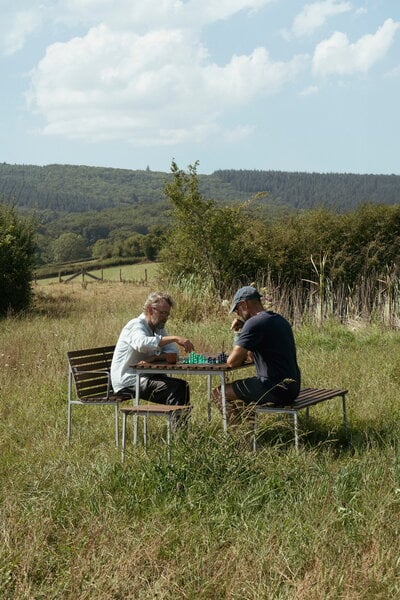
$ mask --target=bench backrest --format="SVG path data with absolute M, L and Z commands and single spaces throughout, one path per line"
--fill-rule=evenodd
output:
M 74 380 L 77 394 L 79 399 L 99 397 L 103 397 L 109 395 L 110 378 L 109 376 L 115 345 L 111 346 L 71 351 L 67 352 L 69 362 L 70 372 Z

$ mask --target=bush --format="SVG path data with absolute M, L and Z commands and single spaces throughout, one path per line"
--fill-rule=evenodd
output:
M 33 220 L 19 218 L 14 209 L 0 204 L 0 287 L 1 291 L 0 298 L 0 316 L 6 315 L 10 310 L 18 312 L 28 307 L 31 300 L 31 284 L 34 248 L 34 233 Z

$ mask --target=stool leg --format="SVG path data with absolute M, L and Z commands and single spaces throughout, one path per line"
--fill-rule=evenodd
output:
M 115 435 L 116 447 L 118 450 L 119 444 L 119 408 L 117 404 L 115 406 Z
M 125 454 L 126 434 L 126 414 L 124 411 L 123 415 L 122 426 L 122 438 L 121 453 L 121 457 L 123 463 L 125 459 Z
M 143 440 L 145 451 L 147 448 L 147 417 L 145 414 L 143 417 Z
M 172 423 L 173 413 L 169 413 L 167 417 L 167 456 L 169 462 L 171 457 L 170 452 L 171 435 Z

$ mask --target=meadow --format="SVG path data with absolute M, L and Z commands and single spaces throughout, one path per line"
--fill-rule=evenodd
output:
M 313 407 L 309 424 L 303 421 L 301 451 L 294 451 L 293 432 L 285 420 L 265 417 L 258 453 L 250 452 L 245 433 L 224 436 L 220 417 L 215 410 L 211 424 L 207 424 L 205 378 L 190 377 L 193 411 L 190 433 L 174 439 L 171 462 L 166 459 L 163 423 L 156 418 L 150 423 L 148 451 L 129 445 L 124 466 L 113 441 L 113 411 L 106 407 L 76 407 L 73 414 L 73 438 L 69 447 L 66 442 L 67 389 L 67 350 L 113 344 L 125 322 L 139 313 L 145 296 L 154 288 L 151 278 L 147 286 L 118 281 L 109 282 L 40 283 L 35 288 L 35 307 L 26 315 L 0 320 L 0 597 L 9 600 L 155 600 L 353 599 L 396 599 L 400 592 L 399 532 L 400 528 L 400 411 L 398 398 L 400 378 L 400 339 L 398 331 L 357 321 L 350 325 L 328 320 L 320 327 L 310 324 L 294 327 L 304 386 L 348 388 L 349 432 L 342 431 L 340 400 Z M 198 352 L 217 352 L 232 345 L 227 310 L 197 312 L 194 320 L 188 319 L 190 299 L 182 294 L 167 326 L 170 332 L 181 332 L 192 339 Z

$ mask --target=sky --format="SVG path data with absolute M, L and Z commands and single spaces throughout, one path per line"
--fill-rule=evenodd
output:
M 11 164 L 69 164 L 169 172 L 172 160 L 183 170 L 198 161 L 198 172 L 208 174 L 219 169 L 247 169 L 307 172 L 400 174 L 400 0 L 323 0 L 319 1 L 275 0 L 0 0 L 0 161 Z

